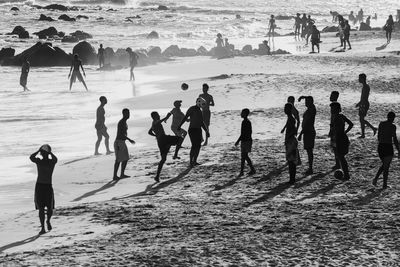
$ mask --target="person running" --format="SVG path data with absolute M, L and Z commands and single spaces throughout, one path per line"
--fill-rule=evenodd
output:
M 333 118 L 333 123 L 332 127 L 333 133 L 335 137 L 336 143 L 336 152 L 339 160 L 340 166 L 344 174 L 343 178 L 346 180 L 350 180 L 348 164 L 345 157 L 349 151 L 349 145 L 350 143 L 347 134 L 352 128 L 353 124 L 345 115 L 341 114 L 341 106 L 338 102 L 334 102 L 330 104 Z M 349 124 L 348 125 L 347 129 L 345 129 L 345 123 Z
M 287 119 L 285 127 L 286 128 L 285 141 L 286 160 L 287 160 L 289 167 L 289 173 L 290 177 L 289 184 L 295 184 L 296 168 L 300 163 L 300 160 L 298 148 L 298 142 L 296 137 L 297 133 L 295 117 L 294 119 L 293 114 L 293 104 L 287 103 L 284 108 L 284 111 L 287 116 Z
M 378 129 L 378 151 L 379 157 L 382 162 L 382 164 L 372 182 L 375 187 L 379 178 L 383 172 L 383 189 L 387 189 L 387 184 L 388 176 L 390 165 L 394 155 L 393 148 L 393 142 L 400 156 L 400 150 L 396 132 L 396 127 L 393 123 L 395 118 L 395 113 L 390 111 L 387 115 L 387 121 L 380 122 Z
M 317 28 L 316 25 L 312 25 L 311 35 L 312 53 L 315 53 L 314 46 L 317 46 L 318 52 L 319 54 L 320 52 L 320 32 Z
M 105 58 L 105 49 L 103 48 L 103 44 L 100 44 L 100 49 L 99 47 L 98 52 L 99 66 L 100 68 L 104 66 Z
M 269 22 L 269 28 L 268 35 L 270 38 L 272 33 L 272 38 L 274 38 L 275 31 L 276 25 L 274 15 L 271 15 Z
M 206 105 L 203 107 L 202 108 L 203 119 L 206 126 L 208 130 L 209 130 L 211 114 L 210 110 L 210 106 L 215 106 L 214 100 L 212 96 L 213 95 L 208 94 L 209 87 L 208 84 L 204 83 L 202 86 L 203 94 L 201 94 L 197 97 L 202 98 L 206 101 Z M 206 146 L 208 143 L 208 138 L 207 136 L 203 145 Z
M 21 71 L 20 80 L 20 84 L 23 88 L 23 91 L 30 91 L 27 87 L 27 80 L 30 69 L 30 64 L 26 57 L 25 57 L 22 64 Z
M 79 55 L 75 54 L 74 57 L 73 61 L 71 65 L 70 71 L 68 77 L 69 79 L 70 77 L 70 86 L 69 88 L 71 92 L 72 85 L 74 82 L 75 84 L 77 77 L 79 81 L 82 82 L 87 92 L 88 90 L 88 89 L 80 71 L 80 69 L 82 69 L 83 75 L 86 77 L 85 71 L 83 67 L 82 62 L 78 56 Z M 71 74 L 72 71 L 72 76 Z
M 388 45 L 391 41 L 391 39 L 392 33 L 394 29 L 394 21 L 392 15 L 389 15 L 389 16 L 384 26 L 384 29 L 386 33 L 387 43 Z
M 46 222 L 48 231 L 52 230 L 52 226 L 50 220 L 52 216 L 55 203 L 53 187 L 52 186 L 52 176 L 54 169 L 56 163 L 58 159 L 51 151 L 50 145 L 46 144 L 41 146 L 37 152 L 33 153 L 30 157 L 31 161 L 36 164 L 38 173 L 37 179 L 35 187 L 35 206 L 36 210 L 39 210 L 39 218 L 41 226 L 41 230 L 38 234 L 42 234 L 46 233 L 44 224 L 45 220 L 45 209 L 47 209 L 47 218 Z M 41 159 L 36 157 L 41 154 Z
M 248 118 L 250 111 L 246 108 L 241 111 L 241 116 L 243 119 L 241 126 L 241 134 L 235 144 L 236 147 L 240 142 L 241 146 L 241 169 L 239 175 L 239 176 L 243 176 L 244 172 L 244 167 L 246 160 L 250 168 L 250 172 L 247 174 L 252 175 L 256 173 L 256 172 L 251 160 L 248 155 L 251 151 L 252 147 L 252 126 L 250 121 Z
M 300 124 L 300 118 L 298 110 L 296 109 L 294 103 L 295 105 L 295 100 L 294 96 L 289 96 L 287 99 L 287 103 L 291 104 L 294 107 L 291 109 L 293 113 L 292 115 L 294 116 L 296 123 L 296 131 L 298 131 Z M 286 124 L 283 129 L 282 128 L 281 133 L 285 133 L 284 132 L 286 128 Z
M 106 152 L 107 155 L 112 153 L 112 152 L 109 148 L 109 136 L 107 132 L 107 128 L 105 125 L 105 112 L 104 107 L 107 103 L 107 98 L 104 96 L 99 97 L 100 105 L 97 109 L 96 116 L 96 120 L 95 127 L 97 134 L 97 140 L 95 144 L 95 151 L 94 155 L 100 155 L 99 151 L 98 153 L 99 146 L 103 136 L 104 136 L 105 140 Z
M 135 77 L 133 71 L 136 66 L 137 66 L 138 62 L 138 59 L 139 57 L 129 46 L 126 50 L 127 53 L 128 51 L 129 57 L 130 75 L 130 81 L 134 81 L 135 79 Z
M 298 137 L 299 142 L 303 138 L 304 149 L 306 150 L 308 157 L 308 161 L 309 167 L 305 174 L 308 175 L 313 174 L 313 160 L 314 156 L 313 153 L 313 149 L 315 144 L 316 132 L 314 127 L 316 114 L 316 108 L 314 104 L 313 96 L 300 96 L 299 101 L 305 98 L 305 105 L 308 109 L 303 114 L 302 129 Z
M 300 13 L 297 13 L 295 19 L 295 25 L 294 23 L 295 32 L 294 30 L 295 37 L 300 35 L 301 32 L 300 32 L 302 21 L 300 15 Z
M 343 29 L 343 39 L 344 51 L 346 48 L 346 41 L 348 45 L 348 50 L 349 50 L 353 49 L 351 47 L 350 40 L 349 42 L 351 28 L 348 20 L 344 20 L 344 23 L 345 25 Z
M 114 149 L 116 158 L 114 168 L 113 180 L 117 180 L 123 178 L 127 178 L 131 176 L 125 175 L 125 171 L 129 157 L 129 153 L 125 141 L 128 140 L 131 144 L 135 144 L 135 141 L 127 137 L 127 131 L 128 130 L 127 121 L 130 117 L 130 113 L 129 109 L 125 108 L 122 111 L 123 117 L 118 123 L 117 134 L 116 139 L 114 143 Z M 120 177 L 116 176 L 120 165 L 121 163 L 121 173 Z
M 174 156 L 174 158 L 177 158 L 178 152 L 180 148 L 183 141 L 182 137 L 166 135 L 162 123 L 168 119 L 168 116 L 160 120 L 160 115 L 155 111 L 150 114 L 153 120 L 152 125 L 148 132 L 149 135 L 156 137 L 159 150 L 161 155 L 161 159 L 158 165 L 157 173 L 154 179 L 157 183 L 161 180 L 159 178 L 163 166 L 166 160 L 169 151 L 171 146 L 174 145 L 176 146 Z
M 166 120 L 172 115 L 173 117 L 171 125 L 171 129 L 174 134 L 179 137 L 182 138 L 182 144 L 188 132 L 183 129 L 179 129 L 178 131 L 178 127 L 185 116 L 185 114 L 180 110 L 182 101 L 181 100 L 177 100 L 175 101 L 174 102 L 174 107 L 167 115 Z M 177 152 L 173 157 L 173 159 L 180 159 Z
M 334 154 L 335 160 L 335 164 L 332 168 L 332 170 L 335 170 L 340 168 L 340 163 L 339 158 L 337 154 L 336 147 L 336 138 L 334 134 L 333 133 L 333 121 L 334 117 L 332 111 L 332 107 L 330 110 L 330 129 L 328 135 L 330 138 L 330 145 Z M 332 91 L 330 95 L 330 100 L 331 104 L 333 103 L 337 103 L 339 96 L 339 92 L 337 91 Z
M 365 138 L 365 124 L 373 130 L 374 136 L 376 133 L 377 129 L 368 122 L 365 118 L 367 114 L 370 105 L 368 100 L 370 92 L 370 88 L 366 81 L 366 74 L 363 73 L 359 75 L 359 82 L 363 85 L 360 102 L 355 105 L 359 108 L 359 114 L 361 129 L 361 134 L 360 138 Z
M 202 132 L 201 128 L 203 128 L 206 133 L 206 137 L 210 137 L 208 129 L 204 122 L 202 113 L 201 108 L 206 105 L 206 101 L 202 98 L 198 97 L 196 101 L 196 105 L 190 107 L 187 111 L 184 117 L 178 127 L 178 130 L 180 130 L 182 126 L 187 120 L 189 118 L 190 120 L 189 129 L 188 131 L 192 146 L 190 152 L 190 167 L 194 167 L 200 163 L 196 162 L 200 151 L 202 139 Z

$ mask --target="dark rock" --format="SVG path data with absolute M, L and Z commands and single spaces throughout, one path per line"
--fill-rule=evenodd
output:
M 19 11 L 19 8 L 15 7 L 13 7 L 9 10 L 14 11 Z
M 20 39 L 28 39 L 29 37 L 29 32 L 27 31 L 22 31 L 24 32 L 20 32 L 18 35 Z
M 324 28 L 324 30 L 323 28 L 321 32 L 323 33 L 334 32 L 338 32 L 339 30 L 340 29 L 336 26 L 328 26 Z
M 115 57 L 115 53 L 113 49 L 109 47 L 107 47 L 106 49 L 105 47 L 104 54 L 105 58 L 109 61 L 110 61 Z
M 70 35 L 79 39 L 80 40 L 90 39 L 94 37 L 90 34 L 82 31 L 75 31 L 74 33 L 70 33 Z
M 159 5 L 157 9 L 161 11 L 169 10 L 168 9 L 168 7 L 164 5 Z
M 369 31 L 373 29 L 370 27 L 370 26 L 363 22 L 360 23 L 359 31 Z
M 274 19 L 279 20 L 290 20 L 294 18 L 293 16 L 278 15 L 274 17 L 276 18 Z
M 241 15 L 240 14 L 236 14 L 235 18 L 236 16 L 236 19 L 241 19 Z
M 147 53 L 148 57 L 160 57 L 162 56 L 161 52 L 162 52 L 161 48 L 157 46 L 153 47 L 149 47 Z
M 78 38 L 73 36 L 67 35 L 68 36 L 63 36 L 62 40 L 61 41 L 61 42 L 72 43 L 76 43 L 80 41 Z
M 50 27 L 48 28 L 38 32 L 32 33 L 34 34 L 38 36 L 39 36 L 40 39 L 44 39 L 56 36 L 59 36 L 59 34 L 56 28 L 52 27 Z
M 59 19 L 57 20 L 70 21 L 76 21 L 76 19 L 68 16 L 69 15 L 63 14 L 57 18 Z
M 78 19 L 89 19 L 89 17 L 84 15 L 79 15 L 75 18 Z
M 2 48 L 0 51 L 0 60 L 4 58 L 6 58 L 13 57 L 15 54 L 15 49 L 11 48 Z
M 54 21 L 54 19 L 49 16 L 48 16 L 41 14 L 39 20 L 40 21 Z
M 69 8 L 63 5 L 57 4 L 52 4 L 50 5 L 44 6 L 43 9 L 52 10 L 66 11 L 70 10 Z
M 176 45 L 172 45 L 167 48 L 166 48 L 162 54 L 162 55 L 166 57 L 170 57 L 179 56 L 180 54 L 180 48 Z
M 273 55 L 277 55 L 286 54 L 290 54 L 290 53 L 284 50 L 280 49 L 277 50 L 270 53 Z
M 209 55 L 209 53 L 205 47 L 202 46 L 197 49 L 197 54 L 201 56 L 205 56 Z
M 148 34 L 146 38 L 149 39 L 158 39 L 159 38 L 159 34 L 155 31 L 153 31 L 149 34 Z
M 11 33 L 7 34 L 9 35 L 13 35 L 16 34 L 14 35 L 19 35 L 21 33 L 26 31 L 24 27 L 20 26 L 16 26 Z
M 252 51 L 253 50 L 251 45 L 246 45 L 242 48 L 242 52 L 248 54 L 250 54 Z
M 95 19 L 99 21 L 101 20 L 104 20 L 104 18 L 102 17 L 100 17 L 98 18 Z
M 173 15 L 165 15 L 165 18 L 173 18 Z
M 254 54 L 261 55 L 268 55 L 272 54 L 270 52 L 270 47 L 263 43 L 262 43 L 258 45 L 258 49 L 257 51 L 253 50 Z
M 74 46 L 73 50 L 73 54 L 78 54 L 84 64 L 97 64 L 97 55 L 92 45 L 85 41 L 83 41 Z

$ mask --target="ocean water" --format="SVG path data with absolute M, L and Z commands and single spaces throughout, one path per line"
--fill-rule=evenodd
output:
M 394 13 L 400 6 L 399 0 L 356 0 L 352 1 L 338 0 L 291 0 L 281 1 L 261 0 L 243 1 L 229 0 L 182 0 L 178 1 L 158 0 L 143 1 L 135 0 L 15 0 L 0 0 L 0 24 L 2 28 L 0 32 L 0 48 L 7 47 L 15 48 L 18 53 L 28 48 L 39 40 L 31 33 L 52 26 L 66 33 L 82 30 L 95 36 L 89 41 L 96 47 L 102 42 L 105 47 L 122 48 L 131 47 L 135 49 L 157 46 L 165 48 L 173 44 L 189 48 L 197 48 L 202 45 L 209 49 L 213 47 L 216 34 L 221 32 L 233 44 L 239 46 L 249 43 L 255 46 L 264 38 L 268 29 L 268 20 L 270 15 L 293 15 L 297 12 L 311 14 L 316 20 L 319 28 L 332 24 L 329 11 L 334 10 L 344 14 L 363 8 L 366 15 L 378 13 L 378 21 L 372 21 L 372 26 L 382 26 L 387 16 Z M 90 155 L 94 150 L 95 133 L 93 128 L 95 112 L 100 94 L 112 95 L 114 103 L 139 95 L 152 93 L 157 97 L 157 90 L 151 90 L 150 82 L 163 78 L 140 75 L 135 87 L 127 81 L 126 70 L 109 73 L 100 73 L 95 71 L 95 66 L 87 66 L 87 81 L 94 90 L 86 93 L 79 83 L 75 84 L 72 92 L 68 91 L 68 68 L 32 68 L 28 84 L 33 92 L 23 93 L 19 84 L 20 69 L 16 67 L 0 67 L 0 136 L 0 185 L 20 183 L 35 179 L 28 157 L 43 143 L 54 144 L 55 150 L 62 154 L 64 159 Z M 75 22 L 60 21 L 48 22 L 37 21 L 41 13 L 56 18 L 66 12 L 69 16 L 86 15 L 89 19 L 82 19 Z M 54 3 L 81 7 L 79 11 L 60 12 L 37 9 L 34 5 L 46 5 Z M 31 34 L 32 38 L 23 40 L 7 35 L 17 25 L 24 26 Z M 277 20 L 277 32 L 284 34 L 293 31 L 293 21 Z M 58 40 L 52 40 L 54 44 L 71 53 L 74 44 L 62 43 Z M 160 39 L 152 40 L 145 38 L 153 29 L 160 34 Z M 107 105 L 109 114 L 117 114 L 121 107 L 117 105 Z M 109 128 L 114 128 L 119 116 L 107 117 Z M 167 5 L 169 11 L 151 11 L 159 5 Z M 9 11 L 14 5 L 20 9 L 19 13 Z M 142 18 L 130 21 L 125 19 L 137 15 Z M 240 15 L 241 19 L 236 19 L 236 15 Z M 136 119 L 142 116 L 138 113 Z M 111 140 L 115 137 L 112 132 Z

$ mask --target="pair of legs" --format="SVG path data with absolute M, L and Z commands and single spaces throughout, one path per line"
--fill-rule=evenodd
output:
M 361 134 L 360 138 L 364 138 L 365 136 L 365 127 L 366 125 L 372 129 L 374 133 L 374 135 L 376 134 L 377 130 L 377 128 L 376 128 L 366 120 L 365 121 L 365 116 L 364 114 L 360 114 L 360 122 L 361 130 Z
M 246 161 L 250 168 L 249 176 L 255 174 L 255 170 L 251 160 L 249 157 L 248 152 L 241 151 L 241 168 L 239 176 L 242 176 L 244 173 L 244 169 L 245 163 Z
M 392 31 L 386 31 L 387 44 L 388 43 L 389 44 L 391 40 Z
M 315 51 L 314 50 L 314 46 L 316 46 L 318 50 L 318 53 L 320 53 L 320 48 L 319 43 L 315 42 L 312 42 L 312 50 L 313 54 Z
M 175 150 L 174 157 L 172 158 L 177 159 L 178 157 L 178 152 L 181 147 L 182 141 L 183 143 L 183 138 L 176 136 L 165 136 L 160 138 L 162 138 L 163 139 L 157 140 L 160 151 L 161 157 L 161 159 L 158 165 L 156 177 L 154 178 L 156 182 L 159 182 L 159 177 L 163 166 L 166 160 L 169 150 L 172 145 L 176 145 Z
M 130 69 L 130 81 L 135 81 L 135 78 L 133 70 L 134 70 L 134 66 L 131 66 Z
M 97 130 L 97 140 L 95 144 L 95 155 L 100 155 L 100 153 L 98 151 L 101 140 L 102 142 L 102 138 L 104 135 L 105 140 L 106 152 L 107 150 L 106 154 L 111 154 L 112 152 L 109 147 L 109 136 L 106 130 L 107 129 L 100 129 L 102 130 Z
M 76 80 L 77 77 L 78 79 L 84 86 L 87 92 L 88 90 L 87 86 L 83 78 L 81 73 L 79 72 L 81 71 L 73 71 L 72 75 L 70 79 L 70 84 L 69 89 L 71 92 L 72 86 L 72 85 Z
M 295 162 L 291 161 L 288 162 L 289 168 L 289 175 L 290 177 L 289 184 L 293 184 L 295 183 L 296 169 L 297 167 Z
M 349 39 L 350 38 L 346 36 L 343 40 L 344 49 L 346 49 L 346 41 L 348 45 L 348 49 L 351 50 L 352 49 Z
M 300 25 L 296 25 L 295 28 L 295 36 L 300 35 Z
M 127 164 L 128 160 L 123 161 L 121 162 L 116 160 L 114 166 L 114 170 L 113 179 L 116 180 L 120 179 L 121 178 L 127 178 L 130 176 L 126 175 L 125 176 L 125 171 Z M 121 174 L 118 178 L 117 174 L 119 167 L 120 163 L 121 165 Z
M 100 67 L 104 66 L 104 57 L 100 57 L 99 60 L 99 67 L 102 68 Z
M 306 150 L 308 157 L 308 163 L 309 167 L 307 171 L 306 170 L 305 174 L 313 174 L 313 159 L 314 157 L 313 152 L 313 148 L 310 148 L 306 149 Z
M 334 154 L 335 161 L 335 165 L 332 168 L 332 170 L 335 170 L 340 168 L 340 164 L 339 157 L 337 153 L 336 145 L 335 141 L 331 140 L 331 147 Z
M 43 234 L 46 232 L 45 229 L 44 225 L 45 219 L 45 206 L 41 206 L 40 208 L 39 206 L 39 218 L 41 226 L 41 230 L 39 233 L 39 234 Z M 47 207 L 47 218 L 46 222 L 48 230 L 48 231 L 52 230 L 52 227 L 50 221 L 51 218 L 53 213 L 53 209 L 49 207 Z
M 381 174 L 383 173 L 383 189 L 387 188 L 387 182 L 389 171 L 390 165 L 393 158 L 393 156 L 387 156 L 383 158 L 381 158 L 382 164 L 377 173 L 372 183 L 375 187 L 377 184 L 377 182 Z
M 194 167 L 194 166 L 198 165 L 197 160 L 201 148 L 202 136 L 202 132 L 201 128 L 190 128 L 189 131 L 189 136 L 192 144 L 190 152 L 190 167 Z
M 344 179 L 346 180 L 350 179 L 349 170 L 347 161 L 345 157 L 345 154 L 337 153 L 338 158 L 340 166 L 342 170 L 344 175 Z

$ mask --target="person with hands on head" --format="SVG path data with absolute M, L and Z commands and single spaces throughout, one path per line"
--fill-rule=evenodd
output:
M 52 226 L 50 220 L 52 216 L 55 202 L 54 197 L 54 193 L 52 185 L 52 176 L 54 169 L 55 165 L 58 160 L 56 156 L 52 153 L 50 145 L 46 144 L 40 147 L 39 150 L 34 153 L 30 156 L 30 160 L 36 164 L 38 173 L 37 179 L 35 187 L 35 207 L 39 212 L 39 218 L 41 226 L 41 230 L 38 234 L 42 234 L 46 233 L 44 224 L 45 220 L 45 208 L 47 208 L 47 218 L 46 222 L 48 231 L 52 230 Z M 41 155 L 41 159 L 36 156 Z
M 70 86 L 69 88 L 71 91 L 72 85 L 74 82 L 75 84 L 77 77 L 79 81 L 82 82 L 87 92 L 88 90 L 88 89 L 80 71 L 80 69 L 82 69 L 83 75 L 86 77 L 85 71 L 83 67 L 82 62 L 79 58 L 77 54 L 75 54 L 70 68 L 70 72 L 69 73 L 68 78 L 70 78 Z
M 287 103 L 284 107 L 284 113 L 287 115 L 285 139 L 284 145 L 285 144 L 286 159 L 288 163 L 289 169 L 289 173 L 290 177 L 289 184 L 295 184 L 296 169 L 297 165 L 301 164 L 300 158 L 298 150 L 297 131 L 295 124 L 295 119 L 293 115 L 293 104 Z
M 241 146 L 241 169 L 239 175 L 239 176 L 243 176 L 244 172 L 244 167 L 246 160 L 250 168 L 250 172 L 247 174 L 252 175 L 256 173 L 256 172 L 251 160 L 249 157 L 248 153 L 251 152 L 252 146 L 252 126 L 250 121 L 248 118 L 249 113 L 250 113 L 249 109 L 246 108 L 241 111 L 241 116 L 243 119 L 241 126 L 241 134 L 237 141 L 236 140 L 235 146 L 239 145 L 240 142 Z
M 131 176 L 125 175 L 125 171 L 129 157 L 129 153 L 125 141 L 128 140 L 131 144 L 135 144 L 135 141 L 131 139 L 127 136 L 127 129 L 128 131 L 127 121 L 130 117 L 130 113 L 129 109 L 125 108 L 122 110 L 123 118 L 118 122 L 117 133 L 116 139 L 114 143 L 114 149 L 116 158 L 114 168 L 113 180 L 117 180 L 121 178 L 127 178 Z M 120 177 L 117 176 L 118 168 L 121 163 L 121 173 Z

